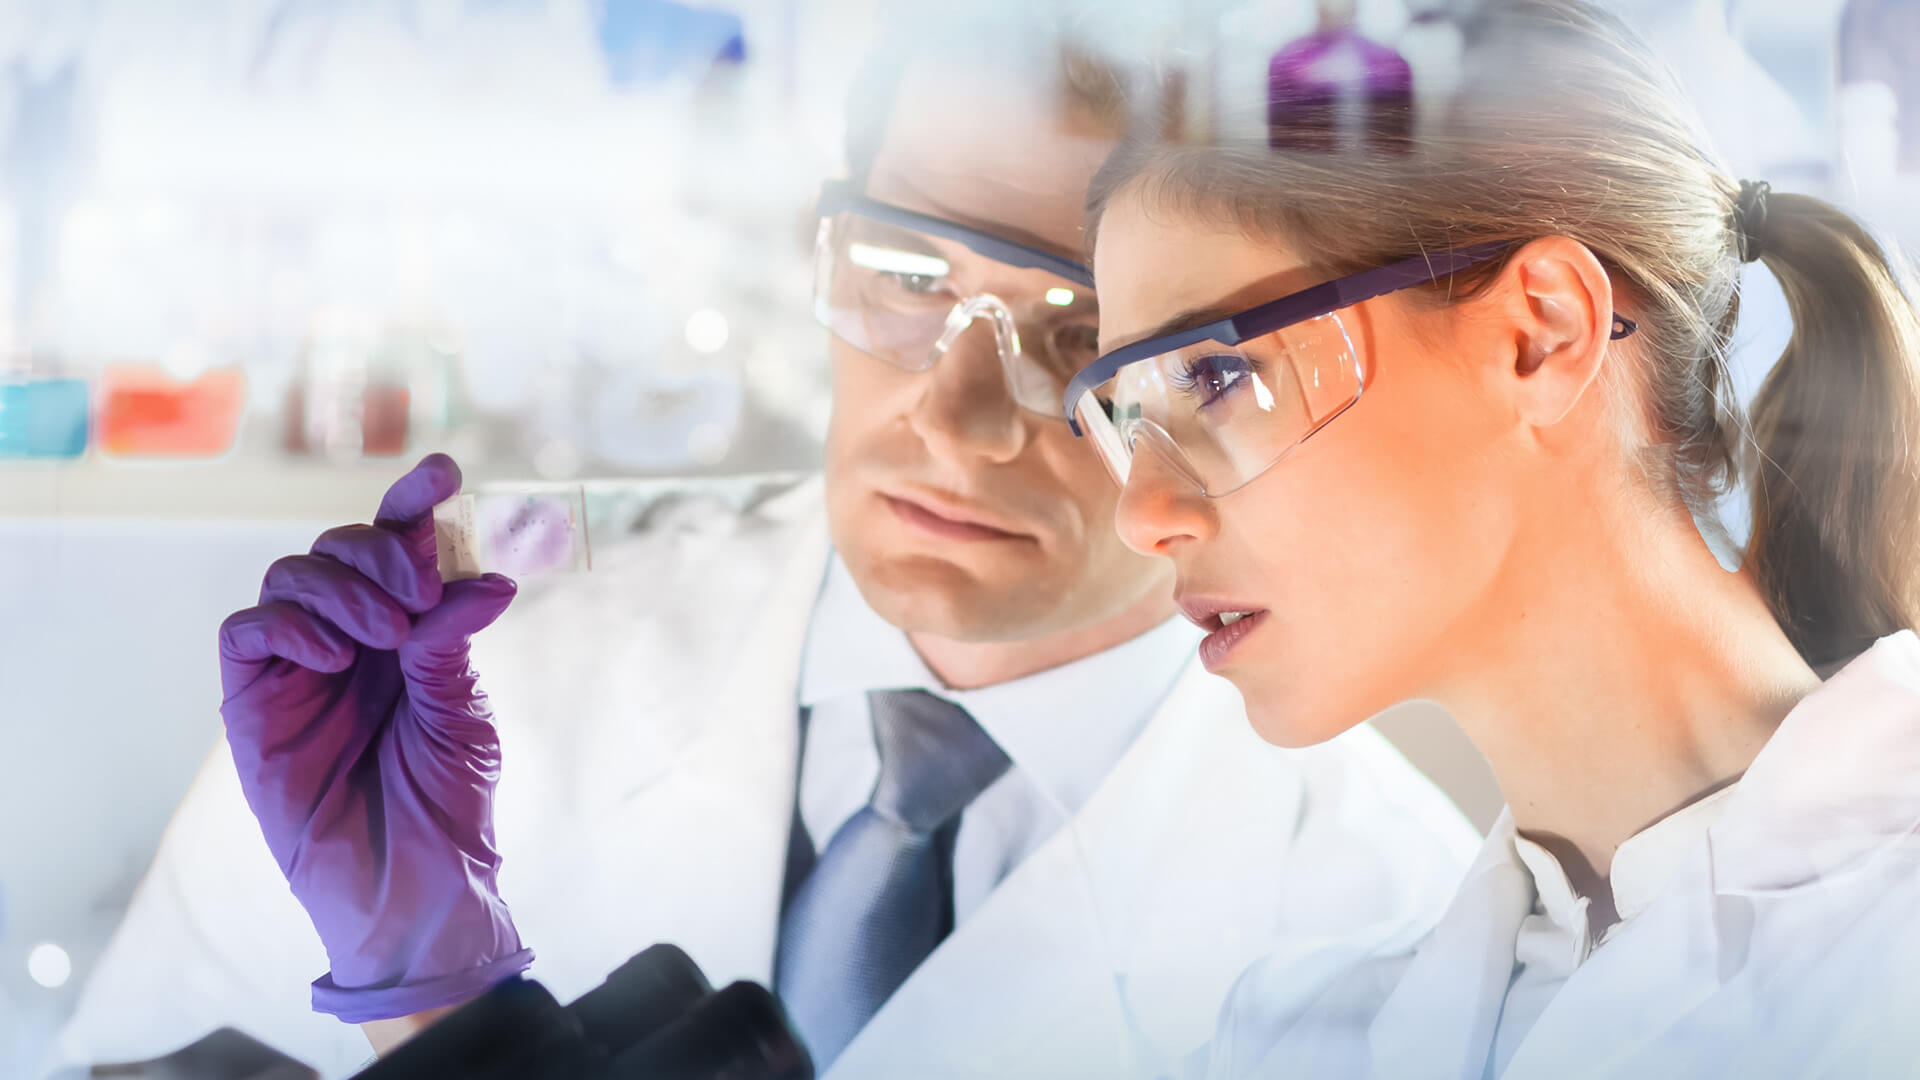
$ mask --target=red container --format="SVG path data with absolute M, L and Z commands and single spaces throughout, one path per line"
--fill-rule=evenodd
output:
M 178 379 L 154 365 L 109 367 L 102 376 L 97 403 L 96 439 L 101 451 L 117 457 L 206 458 L 219 456 L 233 447 L 245 405 L 246 379 L 240 368 L 216 369 L 191 380 Z

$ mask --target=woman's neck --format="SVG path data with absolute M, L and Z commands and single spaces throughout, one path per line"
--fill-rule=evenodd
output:
M 1433 696 L 1446 703 L 1494 768 L 1519 830 L 1556 854 L 1577 889 L 1593 901 L 1597 926 L 1614 922 L 1608 878 L 1614 853 L 1625 839 L 1741 775 L 1790 709 L 1819 682 L 1780 630 L 1751 579 L 1721 569 L 1682 508 L 1648 509 L 1644 495 L 1621 493 L 1615 505 L 1569 506 L 1567 515 L 1545 516 L 1542 532 L 1515 545 L 1489 603 L 1454 644 L 1462 663 Z

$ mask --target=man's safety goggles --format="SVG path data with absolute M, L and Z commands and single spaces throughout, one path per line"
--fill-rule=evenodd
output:
M 966 226 L 865 197 L 843 181 L 824 187 L 819 202 L 814 307 L 816 319 L 847 345 L 900 369 L 917 373 L 931 369 L 977 321 L 992 332 L 1012 400 L 1026 409 L 1054 419 L 1069 378 L 1097 356 L 1098 315 L 1090 271 L 1081 263 Z
M 1104 355 L 1073 377 L 1062 399 L 1075 435 L 1089 436 L 1116 479 L 1124 486 L 1136 448 L 1147 443 L 1204 495 L 1217 498 L 1251 482 L 1360 399 L 1370 374 L 1341 311 L 1370 299 L 1439 280 L 1507 253 L 1512 245 L 1490 244 L 1421 256 L 1320 284 L 1222 319 L 1202 314 L 1202 325 L 1181 328 L 1180 321 L 1152 336 Z M 1623 338 L 1638 329 L 1636 323 L 1615 315 L 1612 338 Z

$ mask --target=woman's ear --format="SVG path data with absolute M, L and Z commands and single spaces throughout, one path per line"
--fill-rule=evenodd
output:
M 1501 272 L 1495 291 L 1500 326 L 1498 369 L 1488 373 L 1507 394 L 1520 421 L 1537 428 L 1550 427 L 1565 418 L 1596 383 L 1613 327 L 1613 293 L 1610 278 L 1597 257 L 1582 243 L 1561 235 L 1532 240 L 1513 255 Z

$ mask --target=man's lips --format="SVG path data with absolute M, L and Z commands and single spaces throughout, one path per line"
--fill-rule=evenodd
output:
M 881 492 L 881 497 L 898 517 L 911 526 L 944 538 L 963 540 L 994 540 L 1033 539 L 1030 534 L 1018 532 L 1006 527 L 992 515 L 947 497 L 922 492 L 904 493 Z

